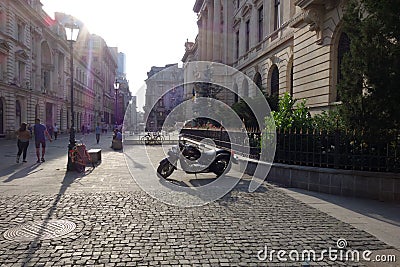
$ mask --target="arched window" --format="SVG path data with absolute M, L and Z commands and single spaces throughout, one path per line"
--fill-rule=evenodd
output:
M 248 97 L 249 95 L 249 90 L 248 83 L 246 79 L 245 78 L 242 85 L 243 93 L 243 97 Z
M 278 95 L 279 93 L 279 73 L 278 69 L 276 65 L 275 64 L 272 68 L 271 81 L 271 95 Z
M 287 82 L 286 88 L 288 89 L 286 89 L 290 96 L 293 96 L 293 57 L 291 57 L 288 62 L 286 70 L 286 84 Z
M 233 87 L 234 95 L 234 103 L 237 103 L 239 101 L 238 88 L 237 84 L 235 83 Z
M 350 40 L 347 34 L 343 32 L 342 32 L 340 36 L 338 45 L 337 62 L 337 83 L 339 83 L 342 79 L 343 78 L 342 71 L 342 64 L 343 58 L 346 53 L 350 51 Z M 340 101 L 340 96 L 338 91 L 336 98 L 336 101 Z
M 257 72 L 254 78 L 254 82 L 259 90 L 262 91 L 263 91 L 262 84 L 262 78 L 260 73 L 258 72 Z M 256 91 L 256 95 L 260 95 L 260 93 L 257 89 Z

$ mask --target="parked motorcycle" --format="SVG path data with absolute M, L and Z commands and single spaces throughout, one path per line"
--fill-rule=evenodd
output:
M 215 173 L 218 177 L 230 170 L 232 163 L 238 164 L 237 156 L 224 149 L 213 149 L 204 151 L 205 147 L 201 150 L 197 145 L 190 144 L 180 141 L 178 145 L 173 146 L 168 152 L 168 157 L 167 157 L 160 161 L 157 171 L 158 175 L 164 178 L 168 178 L 177 168 L 178 159 L 182 170 L 189 174 L 202 173 L 207 173 L 211 172 Z

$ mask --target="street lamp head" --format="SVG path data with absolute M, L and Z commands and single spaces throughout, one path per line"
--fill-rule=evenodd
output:
M 119 89 L 120 84 L 117 79 L 114 84 L 114 89 L 117 90 Z
M 75 42 L 77 39 L 79 34 L 79 30 L 80 30 L 78 25 L 72 22 L 71 23 L 67 23 L 63 26 L 65 26 L 66 34 L 67 41 L 70 41 Z

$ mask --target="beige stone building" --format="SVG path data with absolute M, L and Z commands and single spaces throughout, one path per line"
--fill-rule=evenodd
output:
M 340 78 L 340 61 L 349 44 L 348 38 L 341 30 L 341 18 L 345 1 L 337 0 L 207 0 L 196 0 L 193 9 L 198 15 L 199 32 L 195 42 L 187 42 L 185 54 L 182 60 L 184 63 L 197 60 L 220 62 L 235 68 L 246 75 L 261 89 L 270 94 L 281 94 L 287 92 L 297 99 L 305 98 L 312 112 L 317 112 L 326 109 L 339 103 L 336 88 L 337 83 Z M 255 96 L 256 90 L 248 84 L 247 79 L 234 79 L 233 90 L 246 97 Z M 191 88 L 185 88 L 186 95 L 190 98 Z M 238 98 L 233 96 L 229 101 L 237 102 Z
M 62 132 L 66 132 L 71 123 L 70 104 L 70 87 L 71 83 L 70 62 L 70 48 L 66 38 L 64 26 L 66 15 L 58 13 L 54 20 L 43 11 L 41 2 L 37 0 L 5 0 L 0 2 L 0 136 L 12 136 L 14 132 L 19 126 L 21 122 L 34 123 L 34 119 L 38 116 L 45 125 L 52 125 L 56 122 Z M 115 95 L 113 88 L 117 67 L 117 58 L 112 55 L 103 39 L 88 32 L 80 21 L 81 31 L 78 41 L 74 45 L 74 100 L 75 124 L 78 129 L 83 124 L 93 125 L 98 121 L 113 116 L 114 111 Z
M 144 109 L 145 114 L 144 114 L 146 126 L 145 126 L 148 131 L 160 131 L 166 118 L 173 109 L 183 101 L 183 69 L 179 67 L 177 63 L 174 64 L 168 64 L 163 67 L 153 66 L 147 74 L 148 78 L 145 80 L 146 84 L 145 104 Z

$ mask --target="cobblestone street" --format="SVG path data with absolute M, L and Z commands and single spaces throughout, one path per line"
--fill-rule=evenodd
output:
M 275 187 L 266 183 L 254 193 L 247 193 L 248 179 L 242 180 L 234 190 L 217 201 L 200 207 L 184 208 L 167 205 L 148 195 L 137 186 L 126 165 L 123 153 L 112 151 L 109 147 L 110 137 L 102 137 L 103 160 L 99 166 L 83 175 L 75 173 L 65 173 L 67 137 L 49 145 L 49 156 L 46 162 L 40 165 L 29 163 L 23 167 L 14 163 L 2 162 L 0 176 L 0 260 L 1 266 L 70 266 L 74 265 L 113 266 L 158 266 L 162 265 L 191 266 L 307 266 L 306 261 L 283 262 L 274 257 L 272 261 L 260 261 L 256 255 L 267 246 L 268 250 L 297 250 L 312 249 L 319 252 L 330 247 L 336 249 L 338 239 L 347 240 L 347 249 L 358 250 L 385 250 L 391 247 L 371 235 L 305 204 L 291 197 Z M 38 231 L 29 240 L 17 239 L 8 231 L 29 222 L 34 222 Z M 73 226 L 68 233 L 46 239 L 46 233 L 55 220 L 66 220 Z M 332 261 L 327 257 L 313 265 L 331 265 L 362 266 L 362 262 L 346 262 Z M 96 147 L 93 137 L 86 139 L 89 148 Z M 132 170 L 133 175 L 143 175 L 139 168 Z M 15 167 L 13 172 L 5 168 L 5 163 Z M 15 150 L 14 143 L 8 147 L 10 155 Z

